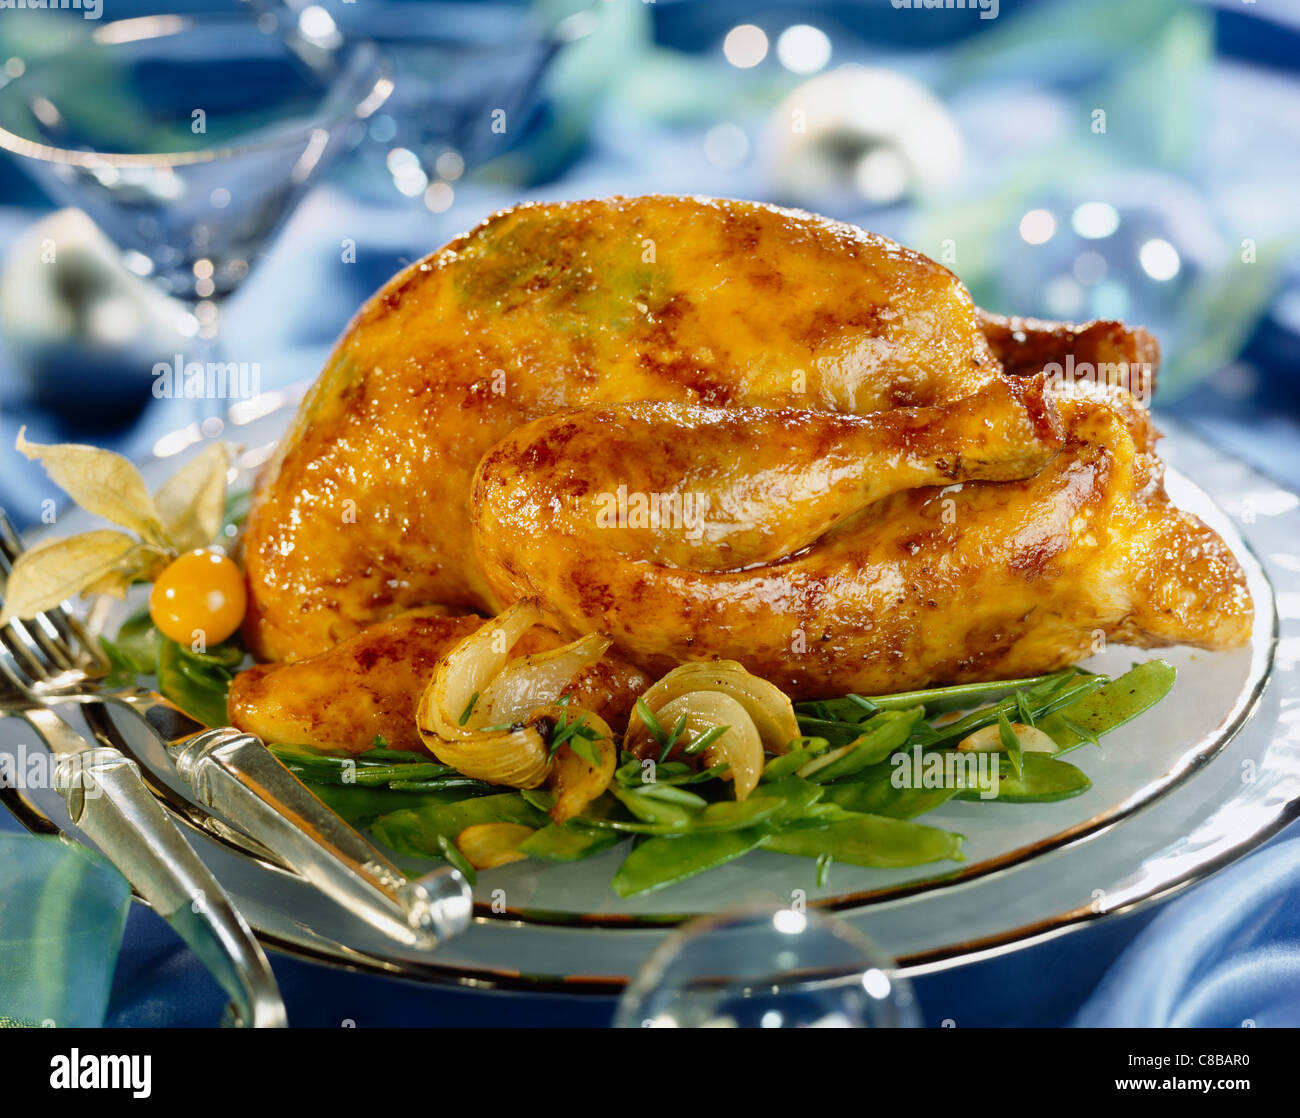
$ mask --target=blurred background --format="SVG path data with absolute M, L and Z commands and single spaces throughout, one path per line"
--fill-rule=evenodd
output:
M 74 8 L 0 10 L 0 503 L 27 523 L 41 517 L 40 468 L 6 451 L 23 423 L 37 442 L 83 438 L 136 455 L 169 454 L 222 429 L 224 409 L 158 391 L 157 365 L 219 358 L 256 371 L 245 383 L 269 392 L 313 377 L 350 316 L 382 281 L 490 213 L 520 200 L 663 192 L 721 195 L 802 206 L 888 234 L 948 265 L 990 310 L 1059 318 L 1120 317 L 1152 328 L 1166 355 L 1157 406 L 1291 487 L 1300 489 L 1300 5 L 1286 0 L 968 0 L 968 9 L 930 9 L 890 0 L 765 3 L 761 0 L 493 0 L 251 0 L 63 0 Z

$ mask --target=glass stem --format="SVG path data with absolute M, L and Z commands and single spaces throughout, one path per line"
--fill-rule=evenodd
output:
M 192 342 L 193 360 L 204 367 L 203 389 L 194 399 L 193 421 L 199 424 L 201 433 L 206 437 L 217 437 L 224 425 L 227 401 L 221 390 L 223 380 L 218 367 L 225 361 L 220 330 L 222 306 L 214 299 L 203 299 L 194 303 L 191 308 L 199 327 Z

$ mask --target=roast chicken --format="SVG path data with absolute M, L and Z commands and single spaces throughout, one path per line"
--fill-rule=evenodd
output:
M 888 239 L 805 213 L 728 200 L 647 197 L 520 206 L 500 213 L 392 279 L 352 322 L 260 481 L 246 529 L 247 644 L 261 660 L 298 662 L 239 679 L 231 703 L 237 723 L 262 733 L 290 708 L 293 688 L 333 689 L 358 676 L 356 653 L 412 609 L 486 617 L 523 598 L 537 602 L 559 639 L 594 631 L 610 635 L 621 688 L 687 660 L 733 658 L 798 699 L 1032 674 L 1074 663 L 1104 642 L 1230 649 L 1248 640 L 1253 610 L 1241 568 L 1219 536 L 1168 500 L 1143 395 L 1153 387 L 1159 351 L 1147 332 L 1109 321 L 1072 325 L 986 314 L 949 270 Z M 410 707 L 420 672 L 458 622 L 437 623 L 399 655 L 409 667 L 368 673 L 394 710 Z M 332 715 L 312 733 L 368 742 L 374 731 L 357 710 Z M 1071 356 L 1075 367 L 1132 369 L 1127 386 L 1048 375 Z

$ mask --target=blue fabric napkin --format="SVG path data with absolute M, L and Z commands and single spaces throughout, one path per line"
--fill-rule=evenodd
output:
M 1134 940 L 1081 1009 L 1073 1023 L 1080 1026 L 1201 1027 L 1300 1027 L 1300 868 L 1300 839 L 1293 838 L 1267 847 L 1183 897 L 1170 903 Z
M 130 899 L 130 888 L 124 877 L 96 851 L 52 837 L 0 832 L 0 1026 L 99 1027 L 104 1021 L 112 979 Z

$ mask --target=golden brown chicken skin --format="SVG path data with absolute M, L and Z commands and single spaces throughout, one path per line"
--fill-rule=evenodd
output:
M 475 489 L 475 534 L 482 566 L 501 601 L 536 597 L 563 628 L 609 632 L 622 653 L 656 673 L 692 659 L 735 658 L 797 698 L 893 691 L 932 683 L 1019 677 L 1059 668 L 1089 655 L 1103 637 L 1145 646 L 1186 643 L 1217 650 L 1242 644 L 1250 634 L 1251 605 L 1237 561 L 1213 531 L 1168 503 L 1147 414 L 1126 394 L 1060 386 L 1044 400 L 1042 377 L 1012 388 L 1004 381 L 946 409 L 899 409 L 868 418 L 634 404 L 574 411 L 536 421 L 501 441 L 483 461 Z M 661 495 L 660 510 L 706 509 L 695 546 L 675 527 L 628 527 L 603 511 L 617 487 Z
M 431 602 L 491 611 L 497 606 L 474 558 L 470 529 L 469 485 L 482 454 L 517 426 L 566 407 L 643 400 L 714 406 L 791 407 L 858 414 L 954 401 L 988 383 L 999 371 L 969 295 L 950 271 L 890 240 L 811 215 L 748 203 L 665 196 L 523 206 L 503 212 L 396 277 L 360 311 L 303 406 L 259 490 L 247 525 L 248 645 L 262 659 L 312 656 L 374 621 Z
M 417 703 L 440 658 L 484 622 L 478 615 L 448 616 L 440 608 L 415 610 L 375 625 L 319 655 L 296 663 L 258 665 L 237 675 L 228 694 L 228 713 L 232 724 L 269 742 L 280 741 L 354 753 L 371 748 L 377 734 L 393 749 L 424 751 L 414 718 Z M 651 683 L 641 672 L 609 654 L 598 663 L 577 672 L 568 689 L 577 708 L 596 712 L 615 728 L 624 726 L 634 702 Z M 564 642 L 554 631 L 533 628 L 511 651 L 520 656 L 557 647 Z
M 366 305 L 344 336 L 259 485 L 244 544 L 250 606 L 244 636 L 260 658 L 311 658 L 414 606 L 493 612 L 522 596 L 537 597 L 560 628 L 610 632 L 620 655 L 656 673 L 684 659 L 729 656 L 803 696 L 1040 672 L 1087 655 L 1101 634 L 1133 643 L 1230 647 L 1247 639 L 1252 614 L 1241 571 L 1219 538 L 1166 501 L 1147 415 L 1128 394 L 1060 384 L 1049 392 L 1037 372 L 1055 361 L 1155 364 L 1159 352 L 1146 332 L 1107 321 L 1077 326 L 985 314 L 948 270 L 884 238 L 811 215 L 741 202 L 654 197 L 522 206 L 499 214 L 395 278 Z M 656 520 L 631 516 L 638 495 L 658 501 Z

